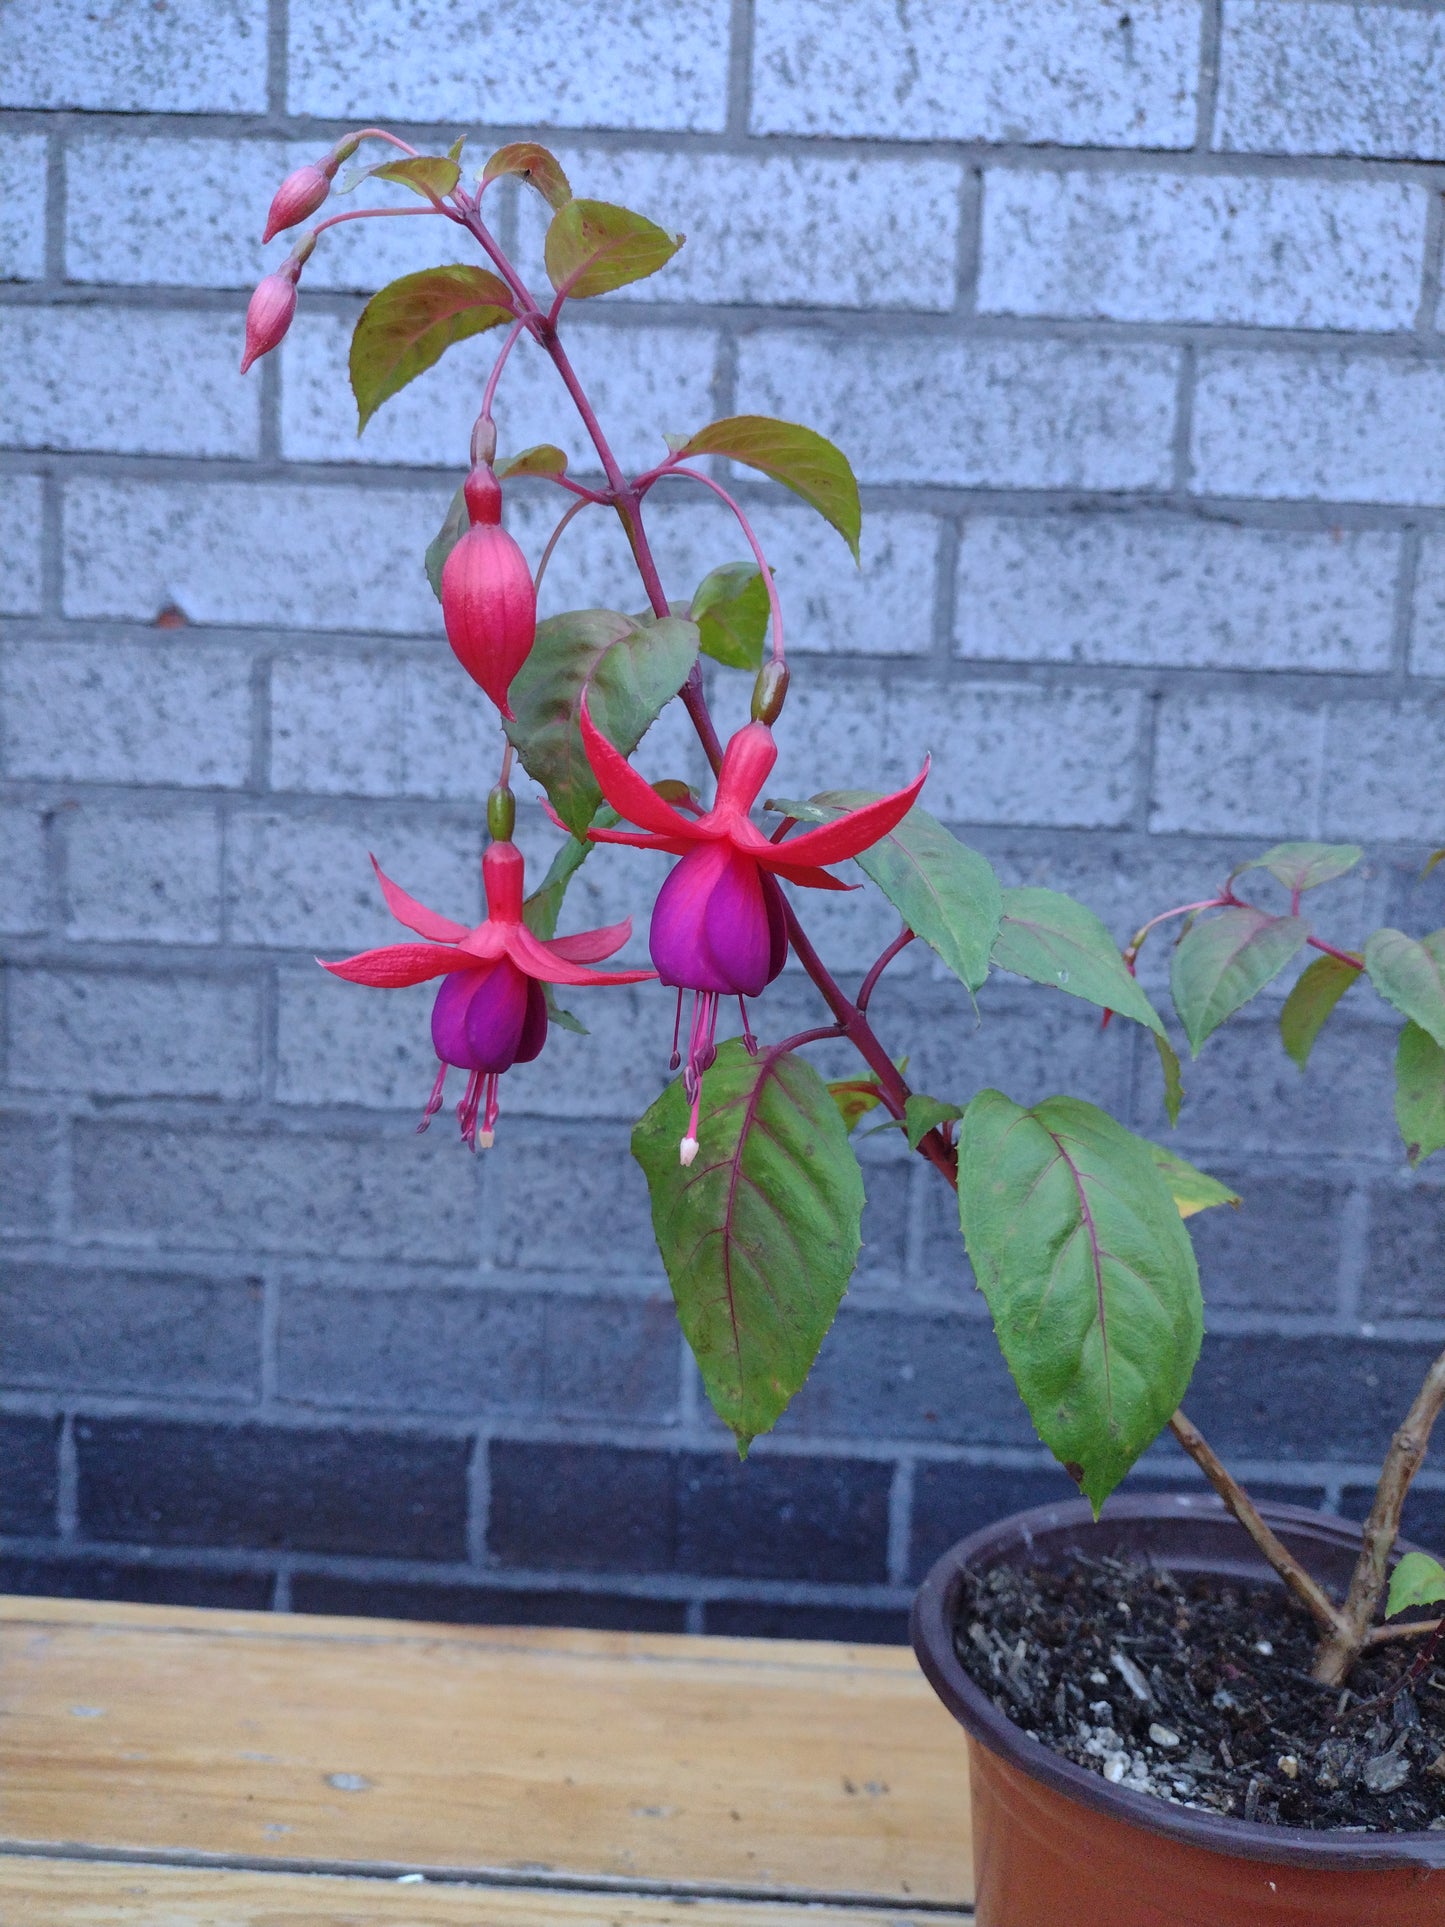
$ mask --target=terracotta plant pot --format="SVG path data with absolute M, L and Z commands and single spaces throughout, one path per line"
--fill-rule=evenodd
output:
M 1242 1530 L 1213 1495 L 1127 1497 L 1109 1502 L 1097 1526 L 1083 1500 L 1044 1507 L 1014 1516 L 964 1540 L 937 1562 L 923 1583 L 912 1611 L 913 1645 L 928 1680 L 969 1734 L 978 1927 L 1327 1927 L 1445 1927 L 1445 1833 L 1377 1834 L 1322 1832 L 1245 1822 L 1179 1806 L 1107 1782 L 1027 1737 L 966 1674 L 954 1652 L 953 1627 L 964 1570 L 1062 1561 L 1069 1552 L 1121 1555 L 1168 1568 L 1259 1581 L 1274 1579 Z M 1360 1541 L 1357 1526 L 1286 1504 L 1260 1506 L 1270 1525 L 1315 1576 L 1343 1590 Z

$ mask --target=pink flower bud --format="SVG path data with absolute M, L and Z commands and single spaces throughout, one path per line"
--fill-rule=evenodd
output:
M 267 243 L 276 234 L 305 220 L 325 202 L 330 192 L 331 176 L 322 164 L 308 163 L 289 174 L 277 190 L 271 204 L 262 241 Z
M 285 336 L 294 315 L 297 303 L 296 281 L 299 268 L 288 273 L 289 262 L 286 267 L 263 278 L 254 291 L 247 309 L 244 352 L 239 369 L 243 375 L 256 359 L 274 349 Z
M 512 537 L 500 527 L 501 490 L 491 469 L 478 467 L 469 476 L 465 491 L 472 525 L 451 550 L 443 569 L 441 601 L 448 640 L 460 663 L 509 720 L 513 716 L 507 698 L 510 685 L 531 650 L 536 628 L 536 605 L 532 574 L 522 551 Z

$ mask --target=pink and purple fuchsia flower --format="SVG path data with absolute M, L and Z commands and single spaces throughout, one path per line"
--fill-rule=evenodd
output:
M 852 858 L 890 832 L 910 809 L 928 773 L 928 763 L 910 786 L 782 843 L 771 842 L 750 820 L 751 811 L 777 759 L 771 727 L 755 719 L 733 735 L 724 752 L 713 808 L 689 820 L 653 789 L 593 724 L 584 703 L 581 714 L 583 741 L 594 774 L 607 802 L 640 830 L 592 829 L 590 840 L 663 850 L 681 858 L 664 883 L 653 908 L 649 948 L 661 982 L 678 988 L 678 1033 L 683 990 L 695 992 L 684 1080 L 691 1120 L 680 1150 L 684 1165 L 695 1157 L 702 1076 L 714 1059 L 719 996 L 756 997 L 780 973 L 788 952 L 785 905 L 777 878 L 808 888 L 835 890 L 850 888 L 819 866 Z M 675 1042 L 673 1068 L 681 1061 Z
M 429 910 L 389 880 L 371 859 L 388 906 L 396 919 L 428 941 L 384 946 L 322 967 L 345 980 L 391 989 L 443 977 L 432 1011 L 432 1036 L 440 1066 L 419 1130 L 424 1130 L 441 1106 L 448 1068 L 464 1069 L 469 1077 L 458 1111 L 462 1137 L 471 1148 L 491 1148 L 499 1108 L 498 1079 L 516 1063 L 534 1060 L 544 1045 L 548 1020 L 543 983 L 583 986 L 638 983 L 655 977 L 650 970 L 597 971 L 584 967 L 614 954 L 631 935 L 631 921 L 546 941 L 535 937 L 522 920 L 524 859 L 512 842 L 491 842 L 482 861 L 488 916 L 473 929 Z

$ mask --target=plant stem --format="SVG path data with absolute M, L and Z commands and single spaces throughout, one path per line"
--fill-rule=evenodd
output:
M 914 932 L 905 926 L 869 969 L 860 986 L 856 1001 L 856 1007 L 860 1013 L 866 1013 L 873 990 L 887 967 L 914 938 Z
M 507 360 L 519 336 L 527 327 L 527 320 L 523 317 L 513 323 L 496 358 L 486 384 L 479 413 L 483 419 L 490 419 L 496 390 Z
M 582 509 L 590 504 L 584 499 L 572 503 L 561 517 L 548 540 L 538 564 L 534 577 L 534 595 L 540 593 L 540 589 L 548 564 L 560 538 L 568 525 Z
M 1390 1555 L 1398 1535 L 1402 1508 L 1408 1488 L 1427 1450 L 1432 1428 L 1445 1402 L 1445 1355 L 1443 1351 L 1433 1362 L 1400 1428 L 1396 1431 L 1383 1466 L 1372 1506 L 1363 1530 L 1361 1549 L 1346 1597 L 1339 1629 L 1320 1644 L 1312 1671 L 1316 1680 L 1334 1686 L 1344 1679 L 1362 1649 L 1387 1581 Z
M 1363 958 L 1357 954 L 1346 951 L 1312 935 L 1306 938 L 1307 944 L 1323 953 L 1349 965 L 1356 970 L 1363 970 L 1364 966 Z
M 710 478 L 692 469 L 679 466 L 668 471 L 697 482 L 709 489 L 731 509 L 753 551 L 768 595 L 772 626 L 772 660 L 780 663 L 784 661 L 784 632 L 781 605 L 773 573 L 756 535 L 745 513 L 731 494 Z
M 1250 1498 L 1180 1408 L 1170 1421 L 1170 1428 L 1179 1444 L 1198 1466 L 1273 1569 L 1328 1634 L 1338 1633 L 1343 1627 L 1343 1614 L 1316 1580 L 1310 1576 L 1261 1517 Z

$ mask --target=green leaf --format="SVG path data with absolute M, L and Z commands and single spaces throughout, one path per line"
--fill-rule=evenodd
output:
M 1397 1045 L 1395 1113 L 1410 1165 L 1414 1166 L 1445 1146 L 1445 1050 L 1424 1030 L 1412 1022 L 1404 1026 Z
M 506 145 L 496 151 L 487 162 L 480 177 L 483 187 L 502 176 L 514 176 L 532 185 L 554 210 L 561 210 L 573 197 L 566 174 L 553 153 L 537 143 L 525 141 Z
M 574 298 L 590 298 L 652 275 L 666 265 L 683 243 L 684 236 L 672 234 L 633 211 L 600 201 L 569 199 L 554 216 L 544 240 L 545 267 L 554 288 Z
M 928 1132 L 944 1122 L 955 1120 L 962 1116 L 961 1107 L 923 1094 L 912 1094 L 905 1102 L 904 1126 L 910 1149 L 916 1152 L 922 1139 Z
M 428 201 L 442 200 L 455 189 L 460 177 L 460 169 L 456 157 L 417 155 L 384 162 L 349 175 L 339 190 L 348 193 L 364 179 L 369 178 L 398 183 L 407 187 Z
M 1231 880 L 1251 870 L 1263 869 L 1292 891 L 1305 891 L 1343 876 L 1358 864 L 1364 853 L 1361 847 L 1347 844 L 1335 845 L 1307 842 L 1287 842 L 1275 846 L 1258 858 L 1239 866 L 1232 874 Z
M 828 1082 L 827 1088 L 848 1131 L 851 1132 L 858 1122 L 881 1103 L 881 1088 L 875 1078 L 846 1079 Z
M 1283 969 L 1307 940 L 1308 924 L 1293 916 L 1273 917 L 1252 907 L 1230 907 L 1207 919 L 1194 922 L 1175 949 L 1171 965 L 1171 991 L 1195 1058 L 1209 1035 Z
M 1391 1573 L 1385 1616 L 1391 1618 L 1410 1608 L 1426 1606 L 1445 1601 L 1445 1567 L 1424 1552 L 1410 1551 L 1403 1555 Z
M 1124 962 L 1121 952 L 1102 922 L 1091 910 L 1063 893 L 1032 887 L 1004 890 L 1001 928 L 993 950 L 993 962 L 1000 968 L 1053 987 L 1141 1023 L 1160 1036 L 1164 1035 L 1162 1021 Z
M 1445 847 L 1432 851 L 1421 873 L 1422 881 L 1431 874 L 1438 864 L 1445 860 Z
M 465 498 L 464 485 L 460 485 L 455 492 L 438 533 L 427 546 L 424 557 L 425 570 L 434 594 L 440 601 L 442 572 L 449 553 L 471 524 Z
M 350 347 L 350 377 L 359 412 L 359 434 L 382 403 L 438 361 L 448 346 L 515 318 L 506 287 L 493 273 L 463 264 L 432 268 L 402 277 L 382 288 L 365 307 L 357 323 Z
M 1060 1095 L 1026 1110 L 995 1090 L 976 1095 L 964 1115 L 959 1144 L 959 1216 L 974 1274 L 988 1303 L 1006 1361 L 1040 1435 L 1097 1509 L 1171 1417 L 1186 1389 L 1202 1340 L 1202 1307 L 1194 1249 L 1151 1148 L 1090 1104 Z
M 1374 987 L 1396 1008 L 1430 1034 L 1438 1044 L 1445 1045 L 1445 931 L 1438 931 L 1418 942 L 1397 930 L 1386 928 L 1374 933 L 1365 944 L 1365 964 Z
M 1184 1092 L 1180 1062 L 1171 1042 L 1162 1032 L 1154 1032 L 1153 1036 L 1164 1079 L 1164 1100 L 1166 1113 L 1171 1128 L 1176 1127 L 1183 1100 Z
M 763 416 L 747 415 L 718 420 L 689 437 L 680 452 L 687 456 L 712 454 L 724 456 L 766 473 L 804 499 L 840 532 L 858 561 L 861 509 L 856 479 L 846 458 L 834 444 L 807 427 Z
M 746 1449 L 752 1438 L 771 1427 L 804 1381 L 839 1305 L 858 1256 L 864 1192 L 861 1173 L 836 1104 L 815 1069 L 797 1054 L 776 1048 L 751 1056 L 740 1040 L 730 1040 L 703 1078 L 696 1160 L 686 1168 L 679 1163 L 679 1143 L 688 1127 L 688 1104 L 679 1078 L 653 1104 L 632 1132 L 632 1152 L 648 1179 L 654 1229 L 684 1329 L 714 1408 Z
M 1225 1185 L 1167 1148 L 1146 1140 L 1140 1140 L 1145 1143 L 1172 1196 L 1181 1219 L 1186 1219 L 1200 1211 L 1221 1205 L 1240 1206 L 1241 1198 Z
M 565 473 L 568 459 L 564 451 L 552 444 L 541 444 L 526 449 L 496 464 L 495 472 L 500 478 L 532 475 L 553 475 Z
M 464 133 L 456 138 L 448 150 L 448 157 L 451 161 L 459 163 L 468 135 Z
M 763 646 L 771 615 L 767 589 L 757 565 L 742 561 L 725 564 L 705 577 L 692 598 L 690 616 L 699 626 L 701 651 L 726 666 L 755 671 L 761 667 Z
M 1286 1052 L 1303 1072 L 1322 1026 L 1340 999 L 1362 973 L 1360 968 L 1331 955 L 1324 953 L 1306 968 L 1290 991 L 1280 1015 L 1280 1034 Z
M 899 913 L 904 923 L 933 948 L 950 970 L 973 992 L 985 981 L 999 924 L 1003 896 L 989 862 L 958 839 L 926 811 L 915 804 L 893 831 L 853 859 Z M 877 801 L 877 791 L 841 790 L 821 793 L 808 805 L 816 820 L 828 822 L 842 812 Z
M 584 695 L 594 724 L 625 755 L 630 755 L 648 728 L 686 679 L 698 652 L 698 631 L 693 623 L 674 617 L 640 620 L 609 610 L 580 610 L 538 624 L 536 641 L 508 693 L 515 719 L 504 727 L 529 774 L 544 787 L 558 816 L 575 836 L 584 836 L 603 798 L 583 749 L 579 718 Z

